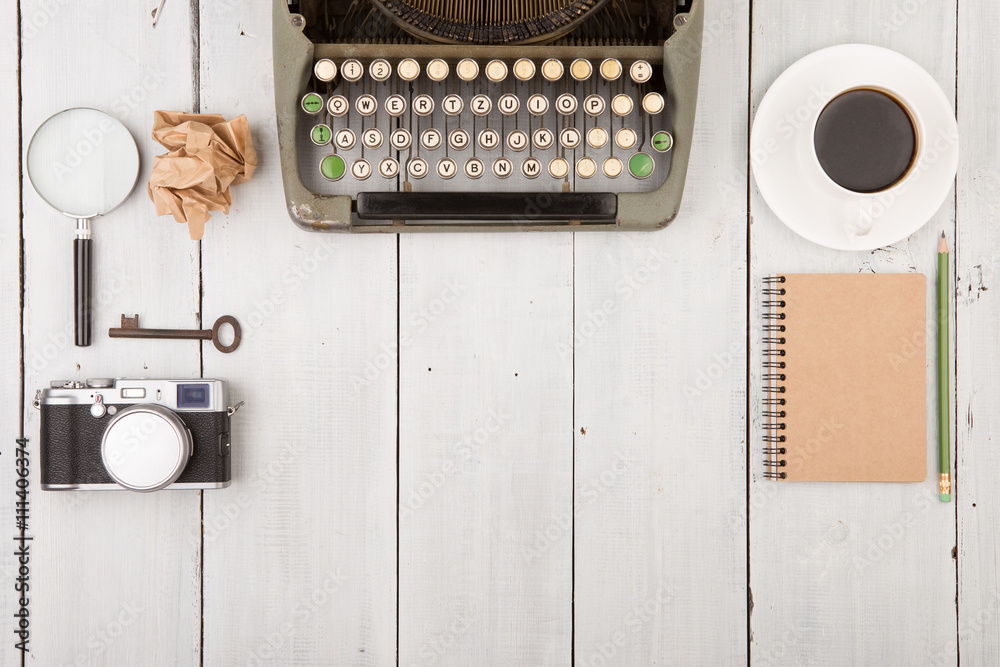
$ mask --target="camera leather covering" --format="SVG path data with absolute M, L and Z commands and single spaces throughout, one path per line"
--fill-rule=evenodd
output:
M 101 439 L 112 415 L 96 418 L 91 415 L 89 405 L 42 405 L 40 422 L 41 484 L 46 485 L 104 484 L 118 486 L 104 467 L 101 454 Z M 190 432 L 194 446 L 192 456 L 176 483 L 214 483 L 231 481 L 231 456 L 220 451 L 220 433 L 225 444 L 229 444 L 230 418 L 226 412 L 192 412 L 176 411 Z M 110 404 L 121 410 L 134 404 Z

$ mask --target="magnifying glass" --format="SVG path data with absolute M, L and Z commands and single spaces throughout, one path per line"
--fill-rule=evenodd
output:
M 61 213 L 77 221 L 74 243 L 75 339 L 76 346 L 89 346 L 91 342 L 91 273 L 93 252 L 90 220 L 113 210 L 126 200 L 136 185 L 139 173 L 139 155 L 136 143 L 128 129 L 119 121 L 106 113 L 91 108 L 72 108 L 53 115 L 37 129 L 30 142 L 27 152 L 27 173 L 31 184 L 42 200 Z

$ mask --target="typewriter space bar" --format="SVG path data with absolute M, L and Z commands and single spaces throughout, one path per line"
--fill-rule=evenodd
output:
M 434 193 L 394 193 L 358 193 L 357 198 L 357 214 L 360 219 L 423 221 L 429 220 L 484 221 L 523 224 L 575 221 L 590 222 L 615 220 L 617 212 L 617 195 L 604 193 L 482 193 L 458 192 Z

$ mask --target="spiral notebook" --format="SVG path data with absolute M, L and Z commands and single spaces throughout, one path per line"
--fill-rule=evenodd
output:
M 789 481 L 846 481 L 921 482 L 927 475 L 926 376 L 926 277 L 921 274 L 797 274 L 767 276 L 763 283 L 764 350 L 763 393 L 765 477 Z

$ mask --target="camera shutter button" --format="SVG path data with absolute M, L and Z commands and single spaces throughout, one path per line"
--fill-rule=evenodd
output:
M 101 394 L 95 394 L 94 402 L 90 410 L 92 416 L 96 418 L 102 418 L 107 414 L 107 409 L 103 402 L 103 398 Z

